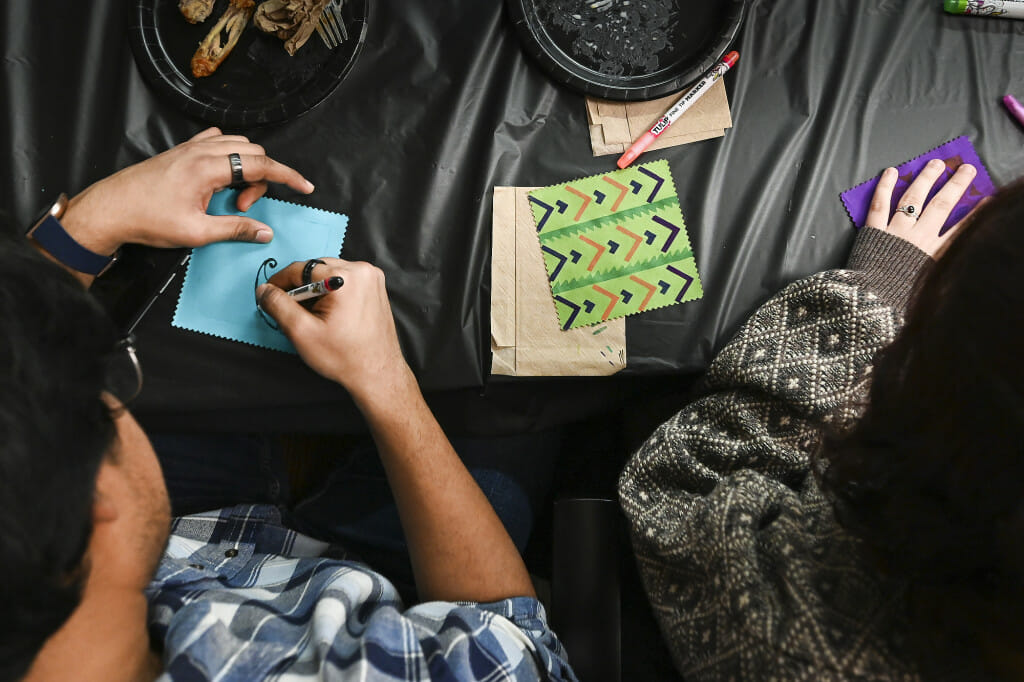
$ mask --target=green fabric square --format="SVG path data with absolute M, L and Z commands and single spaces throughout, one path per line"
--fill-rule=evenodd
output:
M 703 293 L 669 165 L 662 160 L 535 190 L 528 195 L 555 305 L 562 329 L 570 329 L 701 298 Z

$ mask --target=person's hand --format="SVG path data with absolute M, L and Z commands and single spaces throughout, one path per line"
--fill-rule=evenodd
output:
M 130 242 L 159 247 L 195 247 L 223 240 L 269 242 L 273 234 L 269 226 L 247 217 L 205 215 L 212 193 L 231 184 L 232 176 L 228 154 L 239 153 L 242 162 L 243 176 L 248 185 L 240 192 L 237 203 L 238 210 L 245 211 L 266 192 L 268 182 L 283 183 L 295 190 L 309 194 L 314 186 L 297 171 L 268 157 L 262 147 L 239 135 L 224 135 L 216 128 L 209 128 L 187 141 L 147 160 L 126 168 L 92 185 L 70 201 L 62 223 L 78 242 L 99 254 L 112 254 L 121 244 Z
M 925 199 L 946 167 L 940 159 L 933 159 L 919 172 L 898 202 L 899 207 L 912 206 L 916 215 L 910 216 L 898 210 L 890 217 L 892 195 L 898 178 L 898 170 L 890 167 L 884 171 L 874 193 L 865 225 L 884 230 L 915 245 L 934 259 L 939 258 L 956 235 L 973 216 L 973 211 L 941 235 L 940 230 L 976 175 L 976 169 L 971 164 L 962 164 L 930 201 L 925 205 Z
M 317 299 L 310 310 L 286 294 L 287 290 L 303 285 L 301 278 L 305 262 L 295 262 L 276 273 L 257 292 L 260 307 L 275 319 L 306 363 L 318 373 L 343 385 L 358 401 L 376 388 L 386 389 L 411 377 L 399 344 L 382 271 L 366 262 L 351 262 L 335 258 L 322 257 L 323 264 L 316 264 L 311 272 L 313 282 L 337 275 L 345 279 L 342 288 Z

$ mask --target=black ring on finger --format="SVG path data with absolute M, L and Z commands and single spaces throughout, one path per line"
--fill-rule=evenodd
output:
M 245 184 L 241 158 L 240 154 L 236 153 L 230 153 L 228 157 L 231 168 L 231 172 L 232 176 L 231 183 L 232 186 L 239 186 Z
M 305 264 L 302 271 L 301 282 L 302 280 L 303 285 L 309 285 L 312 281 L 312 271 L 316 264 L 326 264 L 325 262 L 319 259 L 310 259 Z

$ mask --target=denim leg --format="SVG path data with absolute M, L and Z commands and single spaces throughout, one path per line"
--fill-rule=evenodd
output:
M 176 516 L 250 503 L 280 506 L 287 500 L 288 490 L 287 468 L 278 442 L 270 437 L 257 435 L 183 434 L 156 433 L 149 436 L 162 467 L 172 506 L 172 513 Z
M 337 542 L 359 555 L 372 566 L 397 584 L 412 582 L 407 549 L 395 502 L 375 448 L 370 443 L 340 461 L 319 489 L 293 508 L 288 520 L 297 530 L 328 541 Z M 549 502 L 556 460 L 561 444 L 561 431 L 496 438 L 453 438 L 452 444 L 502 521 L 520 552 L 524 549 L 541 506 Z
M 535 520 L 544 505 L 549 503 L 556 462 L 561 446 L 561 431 L 553 431 L 492 438 L 452 438 L 453 446 L 493 507 L 519 551 L 523 552 L 530 537 Z

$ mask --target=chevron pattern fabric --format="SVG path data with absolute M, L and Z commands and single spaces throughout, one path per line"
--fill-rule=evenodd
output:
M 703 291 L 668 163 L 664 160 L 597 175 L 535 190 L 528 195 L 561 329 L 570 329 L 701 298 Z

